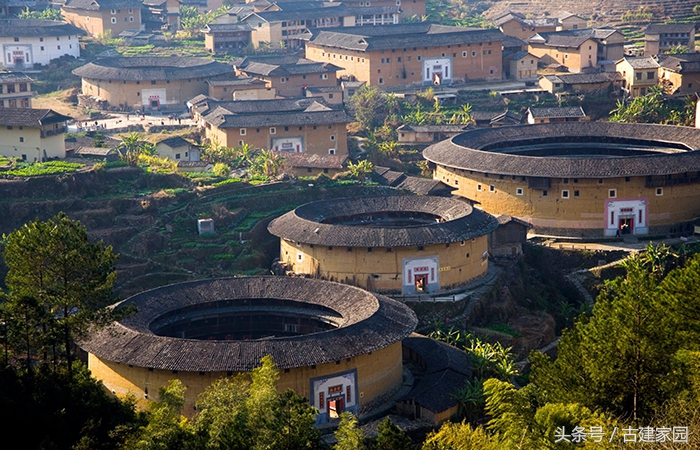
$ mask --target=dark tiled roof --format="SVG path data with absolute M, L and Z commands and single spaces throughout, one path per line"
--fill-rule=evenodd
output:
M 276 22 L 296 20 L 309 20 L 323 18 L 331 18 L 351 16 L 366 14 L 385 14 L 398 13 L 400 9 L 398 6 L 357 7 L 352 8 L 341 5 L 337 6 L 322 6 L 318 4 L 308 8 L 307 7 L 301 8 L 284 8 L 280 11 L 267 11 L 254 13 L 242 19 L 245 20 L 252 16 L 257 16 L 268 22 Z
M 170 370 L 214 372 L 219 371 L 250 371 L 259 365 L 261 357 L 270 354 L 280 369 L 311 366 L 358 356 L 379 350 L 400 341 L 411 333 L 417 324 L 416 316 L 410 309 L 397 301 L 350 286 L 325 281 L 283 277 L 256 277 L 207 280 L 176 284 L 147 291 L 121 302 L 117 307 L 134 304 L 139 310 L 136 314 L 109 328 L 93 334 L 91 338 L 80 343 L 81 348 L 105 360 L 142 367 Z M 266 338 L 248 341 L 208 341 L 157 336 L 149 328 L 156 320 L 173 311 L 202 303 L 230 300 L 248 298 L 250 308 L 265 309 L 265 299 L 289 300 L 324 307 L 334 312 L 339 323 L 336 329 L 292 337 Z
M 35 81 L 32 78 L 23 73 L 15 72 L 10 72 L 8 73 L 0 73 L 0 84 L 11 83 L 30 83 Z
M 437 180 L 423 178 L 411 176 L 406 176 L 399 184 L 395 186 L 396 188 L 408 191 L 418 195 L 428 195 L 438 190 L 444 190 L 442 189 L 452 190 L 452 188 Z
M 60 21 L 41 20 L 33 19 L 2 19 L 0 22 L 0 37 L 39 37 L 81 35 L 86 35 L 85 31 L 71 24 Z
M 589 73 L 569 74 L 547 75 L 546 78 L 553 82 L 559 82 L 565 84 L 590 84 L 610 82 L 623 80 L 622 74 L 618 72 L 601 72 L 599 73 Z
M 224 24 L 220 24 L 212 23 L 205 26 L 202 30 L 205 34 L 210 33 L 222 32 L 245 31 L 253 31 L 249 24 L 236 23 Z
M 263 58 L 259 59 L 251 58 L 247 58 L 238 65 L 239 70 L 247 73 L 264 76 L 272 75 L 298 75 L 316 73 L 329 73 L 341 70 L 341 68 L 330 63 L 325 63 L 313 61 L 304 58 L 296 57 L 286 57 L 282 58 Z
M 482 29 L 455 27 L 438 25 L 425 22 L 390 25 L 358 27 L 338 28 L 332 30 L 322 29 L 315 30 L 311 42 L 318 45 L 361 51 L 367 51 L 379 49 L 388 49 L 407 48 L 417 46 L 439 46 L 453 44 L 488 42 L 501 42 L 504 38 L 503 33 L 496 29 Z
M 529 114 L 535 119 L 552 118 L 582 118 L 586 116 L 581 106 L 575 107 L 532 107 L 528 109 Z
M 397 131 L 420 132 L 459 132 L 467 130 L 468 125 L 409 125 L 405 124 L 396 129 Z
M 566 122 L 481 129 L 466 132 L 451 139 L 433 145 L 424 150 L 423 155 L 426 159 L 440 165 L 486 173 L 519 176 L 550 177 L 607 178 L 629 176 L 664 175 L 700 171 L 700 151 L 671 150 L 670 147 L 700 150 L 700 129 L 673 126 L 642 124 L 629 124 L 605 122 Z M 635 155 L 620 157 L 542 157 L 507 154 L 483 148 L 504 145 L 536 145 L 544 143 L 565 143 L 595 143 L 628 147 L 632 145 L 644 145 L 665 148 L 667 152 L 649 155 Z
M 494 18 L 493 22 L 495 26 L 500 26 L 512 20 L 515 20 L 520 23 L 524 23 L 525 15 L 515 12 L 508 11 Z
M 257 78 L 249 77 L 237 77 L 232 79 L 218 80 L 208 80 L 207 83 L 212 86 L 222 86 L 231 87 L 235 86 L 248 87 L 258 87 L 266 85 L 266 82 Z
M 691 53 L 672 55 L 667 55 L 664 59 L 660 61 L 660 67 L 679 73 L 689 73 L 700 72 L 700 52 Z
M 0 108 L 0 125 L 5 126 L 21 126 L 36 127 L 65 122 L 72 119 L 71 117 L 65 116 L 49 109 L 14 108 Z
M 68 0 L 64 7 L 71 9 L 96 10 L 122 9 L 126 9 L 130 8 L 135 9 L 139 9 L 143 6 L 141 0 Z
M 527 46 L 527 43 L 521 39 L 509 36 L 504 36 L 504 38 L 502 42 L 502 46 L 505 48 L 514 48 L 512 47 L 522 48 Z
M 605 40 L 618 31 L 610 28 L 588 28 L 584 29 L 570 30 L 538 33 L 526 40 L 531 44 L 543 44 L 549 46 L 562 47 L 577 48 L 589 39 L 600 40 Z
M 431 411 L 438 413 L 453 407 L 457 404 L 456 391 L 463 388 L 467 380 L 471 380 L 472 374 L 470 358 L 463 350 L 418 334 L 413 334 L 401 342 L 403 346 L 412 350 L 418 354 L 425 363 L 426 367 L 426 372 L 409 393 L 398 401 L 412 400 Z
M 168 146 L 172 148 L 187 146 L 191 146 L 193 144 L 183 138 L 179 136 L 172 136 L 174 137 L 167 138 L 157 142 L 157 144 L 163 144 Z
M 629 63 L 633 69 L 655 69 L 659 67 L 658 62 L 654 58 L 650 57 L 624 57 L 623 59 Z M 621 59 L 618 63 L 622 61 Z
M 645 29 L 645 33 L 651 34 L 668 33 L 690 33 L 695 29 L 696 25 L 695 23 L 674 23 L 670 24 L 651 24 Z
M 100 59 L 73 70 L 73 74 L 84 78 L 102 80 L 136 81 L 153 80 L 176 80 L 192 78 L 205 78 L 230 73 L 234 70 L 230 65 L 214 61 L 210 59 L 194 57 L 112 57 Z
M 510 54 L 505 58 L 509 60 L 517 61 L 528 56 L 528 55 L 533 57 L 537 59 L 539 59 L 537 56 L 533 55 L 526 51 L 522 51 Z
M 306 88 L 307 91 L 313 93 L 339 92 L 343 91 L 341 86 L 324 86 L 322 87 L 310 87 Z
M 321 155 L 305 153 L 277 152 L 279 155 L 285 158 L 285 165 L 292 167 L 305 168 L 334 169 L 341 169 L 345 168 L 345 163 L 348 158 L 347 155 Z
M 455 242 L 482 236 L 494 230 L 497 224 L 494 218 L 460 200 L 440 197 L 395 195 L 386 197 L 350 198 L 310 203 L 302 206 L 272 221 L 267 228 L 272 234 L 291 241 L 330 246 L 351 247 L 394 247 L 415 246 Z M 368 227 L 320 223 L 331 218 L 381 212 L 417 212 L 433 214 L 444 218 L 445 222 L 413 227 Z
M 341 109 L 335 109 L 325 104 L 321 98 L 315 97 L 297 99 L 258 100 L 244 101 L 217 101 L 210 99 L 201 99 L 195 104 L 195 108 L 202 116 L 205 121 L 220 128 L 259 127 L 309 125 L 347 123 L 352 119 Z M 189 102 L 194 103 L 195 98 Z

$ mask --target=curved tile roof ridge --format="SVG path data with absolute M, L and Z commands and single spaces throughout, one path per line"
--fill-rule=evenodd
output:
M 383 197 L 345 198 L 309 203 L 283 215 L 270 223 L 268 229 L 272 234 L 288 240 L 310 244 L 345 247 L 398 247 L 427 245 L 457 242 L 485 235 L 494 230 L 498 224 L 492 216 L 472 207 L 462 200 L 429 196 L 392 195 Z M 328 218 L 391 211 L 428 213 L 443 217 L 446 221 L 423 226 L 403 227 L 368 227 L 321 223 Z
M 109 57 L 96 60 L 73 70 L 72 73 L 83 78 L 105 80 L 130 81 L 159 80 L 174 80 L 192 78 L 201 78 L 233 73 L 233 67 L 207 58 L 193 57 L 169 56 L 171 57 Z
M 560 178 L 609 178 L 627 176 L 665 175 L 700 171 L 700 135 L 700 129 L 667 125 L 631 124 L 604 122 L 567 122 L 481 129 L 466 132 L 428 147 L 423 151 L 423 157 L 433 163 L 458 169 L 503 175 Z M 634 146 L 641 144 L 676 150 L 650 155 L 634 155 L 622 157 L 596 157 L 592 156 L 572 157 L 550 156 L 545 157 L 527 156 L 493 152 L 488 149 L 501 145 L 526 141 L 531 145 L 545 142 L 550 143 L 558 141 L 572 143 L 585 141 L 602 144 L 611 143 Z
M 400 341 L 411 334 L 417 324 L 417 317 L 408 307 L 387 297 L 371 293 L 355 287 L 321 280 L 279 277 L 245 277 L 194 281 L 170 285 L 143 292 L 117 304 L 117 308 L 134 303 L 139 311 L 133 316 L 95 333 L 88 339 L 80 343 L 81 348 L 105 360 L 142 367 L 166 370 L 199 371 L 213 372 L 220 371 L 247 372 L 258 366 L 261 358 L 269 353 L 280 369 L 327 363 L 376 351 Z M 213 341 L 175 338 L 155 335 L 148 326 L 158 318 L 171 311 L 200 303 L 234 298 L 249 299 L 284 299 L 324 306 L 341 314 L 343 322 L 337 329 L 291 337 L 267 338 L 249 341 Z

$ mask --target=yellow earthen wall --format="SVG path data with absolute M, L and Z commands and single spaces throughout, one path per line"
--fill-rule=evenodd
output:
M 199 78 L 176 80 L 156 80 L 154 85 L 150 80 L 138 82 L 132 81 L 121 81 L 97 80 L 82 78 L 82 94 L 92 96 L 105 100 L 112 106 L 126 105 L 134 109 L 143 109 L 141 93 L 143 89 L 166 89 L 167 104 L 162 102 L 162 107 L 185 107 L 185 102 L 198 95 L 208 93 L 208 86 L 205 79 Z
M 310 379 L 356 369 L 360 405 L 365 404 L 389 392 L 402 383 L 402 344 L 398 342 L 383 349 L 367 354 L 330 363 L 318 365 L 314 368 L 310 367 L 291 368 L 288 372 L 280 370 L 280 378 L 277 384 L 278 391 L 283 392 L 287 389 L 291 389 L 301 396 L 310 398 Z M 183 413 L 188 416 L 193 415 L 197 397 L 214 381 L 227 375 L 223 372 L 177 372 L 132 366 L 103 360 L 89 353 L 88 366 L 93 376 L 102 382 L 109 391 L 119 397 L 134 395 L 139 408 L 143 408 L 151 401 L 158 399 L 158 390 L 172 379 L 180 379 L 187 388 Z
M 270 133 L 270 127 L 260 127 L 246 128 L 243 136 L 240 128 L 229 128 L 223 129 L 213 126 L 205 129 L 205 136 L 210 140 L 215 140 L 224 146 L 233 147 L 240 147 L 242 142 L 258 149 L 269 150 L 271 145 L 271 139 L 289 136 L 302 136 L 304 141 L 304 153 L 323 155 L 328 155 L 331 148 L 336 148 L 335 155 L 348 155 L 346 123 L 330 124 L 330 130 L 328 124 L 317 125 L 315 130 L 313 125 L 295 126 L 289 126 L 287 131 L 284 126 L 275 126 L 275 134 Z M 335 136 L 335 140 L 331 140 L 330 136 Z
M 557 63 L 566 66 L 572 72 L 576 73 L 580 72 L 582 68 L 589 67 L 595 67 L 597 64 L 597 43 L 592 40 L 587 40 L 578 48 L 573 48 L 555 47 L 538 44 L 530 44 L 528 47 L 528 52 L 538 57 L 546 64 Z
M 461 284 L 484 274 L 488 268 L 488 261 L 482 259 L 483 253 L 487 251 L 487 236 L 482 236 L 475 239 L 452 243 L 424 246 L 424 250 L 418 250 L 418 247 L 393 247 L 389 253 L 386 248 L 373 248 L 370 253 L 366 247 L 356 247 L 349 251 L 347 247 L 332 247 L 290 242 L 281 238 L 280 260 L 290 266 L 298 274 L 318 275 L 324 279 L 345 282 L 370 290 L 382 292 L 402 290 L 403 258 L 424 258 L 437 256 L 440 269 L 439 274 L 439 283 L 441 288 L 447 288 Z
M 434 47 L 408 47 L 404 49 L 384 50 L 377 50 L 366 52 L 355 51 L 336 48 L 327 48 L 308 41 L 306 47 L 306 58 L 314 61 L 329 62 L 344 69 L 336 73 L 339 78 L 343 76 L 354 76 L 356 80 L 366 82 L 370 85 L 391 86 L 422 83 L 423 59 L 450 57 L 452 61 L 451 78 L 455 80 L 479 80 L 483 79 L 492 80 L 502 78 L 502 41 L 480 43 L 447 45 Z M 382 62 L 388 58 L 390 62 Z
M 646 177 L 630 177 L 628 182 L 625 178 L 610 178 L 602 179 L 602 184 L 596 179 L 579 178 L 577 183 L 573 178 L 567 179 L 551 178 L 551 186 L 547 191 L 547 196 L 543 196 L 543 190 L 528 188 L 528 182 L 520 177 L 489 175 L 444 167 L 437 165 L 433 178 L 457 189 L 456 194 L 472 200 L 485 211 L 495 215 L 508 214 L 528 221 L 537 227 L 587 229 L 604 229 L 605 201 L 609 199 L 609 191 L 615 188 L 617 199 L 646 198 L 647 202 L 648 227 L 669 225 L 689 221 L 696 217 L 700 211 L 700 191 L 697 184 L 682 184 L 661 187 L 663 195 L 656 195 L 656 188 L 645 188 Z M 569 190 L 569 198 L 562 198 L 562 190 Z M 517 188 L 523 188 L 523 195 L 516 195 Z M 574 196 L 575 190 L 579 190 L 579 197 Z M 490 191 L 490 185 L 494 185 L 494 192 Z M 481 183 L 481 192 L 476 188 Z

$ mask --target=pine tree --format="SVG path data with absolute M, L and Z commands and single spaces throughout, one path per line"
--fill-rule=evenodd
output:
M 334 450 L 366 450 L 364 431 L 359 426 L 358 418 L 353 414 L 349 412 L 343 412 L 340 416 L 340 423 L 334 435 L 337 441 Z
M 372 448 L 378 450 L 409 450 L 413 448 L 410 438 L 406 435 L 404 431 L 394 424 L 388 416 L 387 418 L 378 425 L 378 436 L 374 440 L 372 444 Z

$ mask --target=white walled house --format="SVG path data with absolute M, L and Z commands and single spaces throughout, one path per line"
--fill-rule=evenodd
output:
M 66 122 L 72 118 L 60 114 L 50 109 L 10 108 L 0 108 L 0 155 L 7 157 L 14 157 L 31 162 L 66 157 L 65 140 Z
M 65 55 L 69 55 L 76 58 L 80 56 L 79 36 L 86 33 L 75 26 L 64 22 L 58 21 L 27 19 L 0 19 L 0 46 L 2 50 L 2 57 L 0 61 L 0 67 L 12 69 L 23 69 L 32 68 L 35 64 L 48 65 L 51 60 L 59 58 Z

